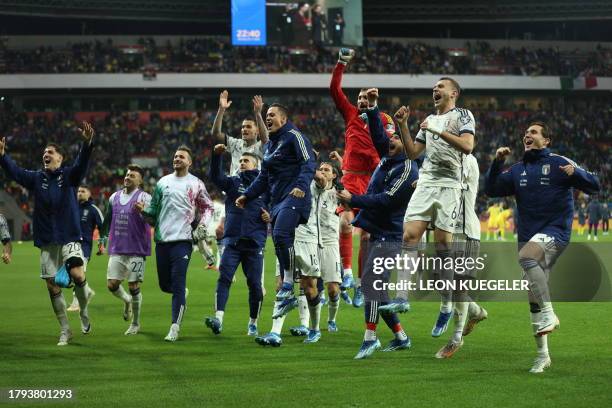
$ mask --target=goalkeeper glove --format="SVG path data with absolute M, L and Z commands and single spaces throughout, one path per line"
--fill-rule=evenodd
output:
M 198 225 L 195 230 L 192 231 L 192 237 L 194 242 L 197 243 L 200 241 L 203 241 L 207 239 L 208 235 L 206 226 L 202 225 Z
M 343 64 L 345 65 L 349 63 L 354 56 L 356 52 L 352 49 L 348 48 L 341 48 L 339 52 L 339 58 L 338 62 Z

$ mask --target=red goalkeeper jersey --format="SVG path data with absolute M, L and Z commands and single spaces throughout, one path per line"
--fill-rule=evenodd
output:
M 330 85 L 330 92 L 337 108 L 343 116 L 345 124 L 345 146 L 343 160 L 342 170 L 358 172 L 373 172 L 379 163 L 380 159 L 371 139 L 367 122 L 365 120 L 365 113 L 361 114 L 356 106 L 350 103 L 341 86 L 342 76 L 345 68 L 344 64 L 338 63 L 334 69 Z M 389 116 L 381 112 L 381 118 L 386 129 L 391 120 Z

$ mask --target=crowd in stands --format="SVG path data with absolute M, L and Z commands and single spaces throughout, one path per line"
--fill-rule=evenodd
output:
M 76 43 L 56 48 L 42 46 L 35 49 L 15 49 L 0 45 L 0 73 L 121 73 L 142 72 L 147 67 L 154 67 L 158 72 L 247 73 L 329 73 L 337 61 L 337 48 L 325 48 L 315 47 L 307 50 L 278 46 L 256 47 L 233 47 L 227 37 L 203 37 L 183 39 L 176 44 L 167 43 L 157 44 L 153 38 L 141 38 L 137 46 L 126 46 L 114 44 L 112 40 Z M 361 73 L 416 74 L 449 74 L 563 75 L 575 77 L 582 74 L 601 76 L 612 76 L 612 50 L 600 46 L 594 51 L 575 50 L 571 52 L 551 48 L 495 48 L 485 41 L 467 42 L 461 49 L 448 49 L 420 42 L 407 43 L 384 40 L 365 40 L 363 46 L 357 48 L 357 57 L 351 65 L 351 72 Z
M 96 200 L 100 201 L 121 187 L 125 167 L 136 156 L 159 158 L 159 165 L 147 170 L 145 181 L 150 190 L 157 179 L 171 170 L 172 153 L 179 144 L 187 144 L 195 152 L 193 172 L 205 180 L 212 148 L 217 142 L 211 137 L 210 132 L 216 109 L 203 112 L 187 112 L 181 117 L 165 118 L 159 113 L 148 114 L 146 121 L 136 112 L 110 112 L 104 117 L 92 118 L 96 134 L 97 145 L 86 183 L 92 187 Z M 552 128 L 552 148 L 557 153 L 569 157 L 585 168 L 598 174 L 602 183 L 602 197 L 609 196 L 611 167 L 609 159 L 612 136 L 612 111 L 599 100 L 553 103 L 554 108 L 537 111 L 495 111 L 471 107 L 477 122 L 477 145 L 474 152 L 483 175 L 498 146 L 510 146 L 513 151 L 511 160 L 519 160 L 523 152 L 522 134 L 532 119 L 544 119 Z M 35 169 L 41 167 L 43 146 L 49 141 L 58 141 L 67 149 L 69 160 L 75 157 L 79 147 L 80 139 L 76 132 L 77 124 L 72 113 L 59 113 L 40 115 L 13 112 L 9 109 L 0 109 L 0 135 L 7 138 L 7 150 L 20 166 Z M 292 121 L 312 140 L 314 147 L 325 157 L 332 149 L 342 152 L 344 123 L 330 99 L 320 96 L 301 96 L 285 101 L 292 113 Z M 241 120 L 251 114 L 249 101 L 245 99 L 234 102 L 230 113 L 225 115 L 223 130 L 238 138 Z M 26 211 L 31 210 L 30 201 L 26 191 L 6 179 L 4 174 L 0 172 L 0 181 Z M 410 126 L 414 136 L 419 124 L 430 111 L 413 109 Z M 392 114 L 397 107 L 391 105 L 391 99 L 382 98 L 380 107 Z M 486 196 L 481 195 L 478 209 L 485 210 L 487 203 Z

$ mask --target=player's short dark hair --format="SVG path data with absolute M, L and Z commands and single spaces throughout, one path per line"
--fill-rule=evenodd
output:
M 274 103 L 270 105 L 269 108 L 273 108 L 273 107 L 277 108 L 287 119 L 289 116 L 289 112 L 288 108 L 283 105 L 279 103 Z
M 446 80 L 450 82 L 456 90 L 458 95 L 457 96 L 458 98 L 461 93 L 461 88 L 458 82 L 452 78 L 450 77 L 442 77 L 438 80 Z
M 141 166 L 140 166 L 136 164 L 129 164 L 127 167 L 128 171 L 131 171 L 136 172 L 140 174 L 143 179 L 144 177 L 144 171 Z
M 256 165 L 258 165 L 259 161 L 259 157 L 255 154 L 250 152 L 244 152 L 241 154 L 241 158 L 243 156 L 249 157 L 254 159 Z
M 53 147 L 57 153 L 58 153 L 63 157 L 65 157 L 65 152 L 62 147 L 58 144 L 54 142 L 50 142 L 46 144 L 45 149 L 51 147 Z
M 248 116 L 244 118 L 243 121 L 250 121 L 255 123 L 256 125 L 256 121 L 255 118 L 251 116 Z
M 540 126 L 542 135 L 544 138 L 549 139 L 549 145 L 552 141 L 552 139 L 550 129 L 546 123 L 542 121 L 537 120 L 529 123 L 528 128 L 534 125 Z
M 193 159 L 192 151 L 188 146 L 184 145 L 181 145 L 175 150 L 180 151 L 184 151 L 188 153 L 190 158 Z
M 86 184 L 80 184 L 78 188 L 83 188 L 89 190 L 91 190 L 89 186 Z

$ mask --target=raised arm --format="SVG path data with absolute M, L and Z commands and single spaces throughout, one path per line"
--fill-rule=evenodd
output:
M 81 148 L 73 165 L 68 168 L 69 174 L 69 180 L 72 186 L 78 186 L 86 174 L 88 168 L 89 162 L 93 148 L 93 139 L 95 132 L 91 124 L 87 122 L 82 122 L 82 128 L 78 129 L 84 141 L 83 145 Z
M 343 116 L 346 122 L 353 113 L 357 111 L 356 107 L 350 103 L 343 91 L 341 85 L 343 73 L 346 66 L 354 56 L 354 50 L 344 48 L 340 50 L 338 63 L 336 65 L 333 71 L 330 86 L 330 93 L 337 108 Z
M 226 150 L 226 146 L 222 144 L 214 145 L 213 154 L 211 160 L 210 167 L 209 176 L 211 180 L 217 187 L 223 191 L 228 192 L 231 186 L 230 180 L 228 176 L 223 172 L 223 155 Z
M 381 158 L 387 155 L 389 151 L 389 139 L 386 135 L 380 116 L 380 112 L 377 105 L 378 93 L 378 89 L 374 88 L 370 88 L 367 92 L 368 102 L 368 109 L 366 112 L 368 119 L 369 132 L 374 145 L 380 158 Z
M 406 156 L 412 160 L 416 160 L 423 152 L 426 148 L 425 139 L 418 140 L 419 138 L 415 141 L 412 140 L 408 126 L 408 121 L 410 114 L 410 106 L 401 106 L 394 115 L 395 120 L 399 123 L 400 135 Z
M 485 176 L 485 186 L 487 195 L 491 197 L 502 197 L 516 194 L 515 193 L 514 183 L 511 170 L 501 171 L 506 158 L 511 153 L 510 149 L 506 147 L 497 149 L 496 156 Z
M 4 170 L 8 177 L 12 179 L 27 189 L 32 190 L 35 185 L 36 175 L 35 171 L 26 170 L 16 165 L 16 164 L 5 151 L 6 143 L 6 139 L 4 136 L 0 141 L 0 165 Z
M 232 101 L 228 101 L 228 92 L 229 91 L 225 90 L 221 92 L 219 99 L 219 105 L 217 114 L 216 114 L 211 132 L 213 138 L 220 143 L 225 143 L 225 134 L 221 130 L 222 124 L 222 120 L 225 112 L 231 105 Z
M 255 95 L 253 99 L 253 104 L 254 114 L 257 125 L 259 136 L 262 146 L 266 144 L 269 139 L 268 134 L 268 130 L 264 120 L 262 116 L 263 102 L 263 98 L 259 95 Z

